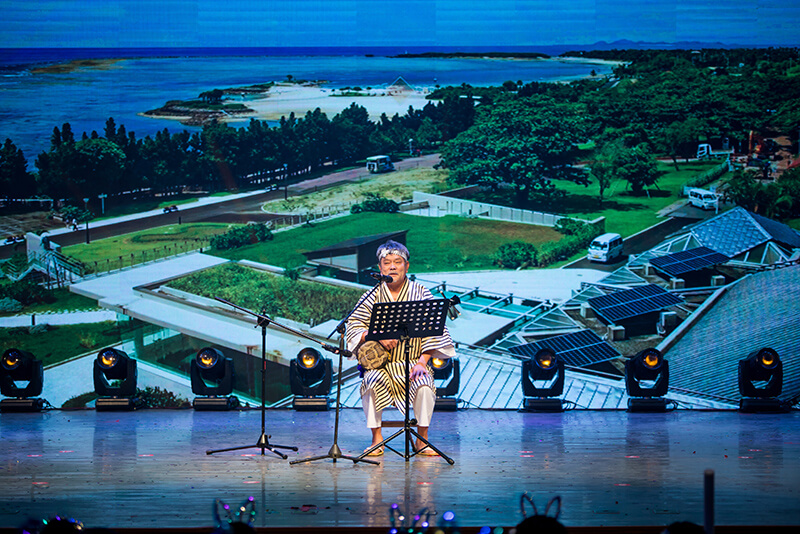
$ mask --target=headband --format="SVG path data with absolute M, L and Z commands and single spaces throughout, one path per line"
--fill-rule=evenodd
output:
M 402 257 L 405 261 L 409 261 L 409 252 L 407 248 L 400 243 L 390 240 L 389 240 L 377 249 L 377 257 L 379 261 L 389 255 L 396 255 Z

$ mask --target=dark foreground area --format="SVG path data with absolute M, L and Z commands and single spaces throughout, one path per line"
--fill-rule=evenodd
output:
M 235 507 L 250 496 L 255 497 L 255 530 L 266 532 L 388 532 L 391 504 L 411 516 L 427 508 L 431 524 L 443 524 L 446 511 L 453 512 L 461 532 L 478 532 L 483 526 L 511 528 L 521 521 L 520 495 L 527 491 L 541 510 L 549 499 L 558 494 L 564 502 L 560 519 L 572 532 L 657 532 L 677 520 L 703 524 L 703 472 L 714 470 L 716 532 L 780 532 L 800 523 L 800 413 L 768 415 L 743 414 L 733 411 L 679 411 L 663 414 L 630 414 L 623 411 L 574 411 L 556 414 L 469 410 L 435 414 L 430 441 L 456 461 L 452 466 L 439 457 L 402 458 L 387 450 L 376 465 L 329 459 L 291 465 L 288 461 L 327 454 L 333 442 L 334 413 L 269 410 L 265 416 L 270 443 L 299 447 L 284 460 L 255 446 L 261 433 L 260 411 L 200 412 L 189 410 L 145 410 L 134 412 L 57 411 L 38 414 L 0 414 L 0 532 L 10 532 L 30 518 L 75 517 L 87 527 L 109 527 L 123 534 L 170 529 L 176 532 L 209 532 L 214 525 L 212 506 L 217 498 Z M 358 455 L 370 442 L 361 410 L 342 411 L 338 443 L 345 455 Z M 205 451 L 253 444 L 251 448 L 208 455 Z M 393 442 L 403 449 L 400 437 Z

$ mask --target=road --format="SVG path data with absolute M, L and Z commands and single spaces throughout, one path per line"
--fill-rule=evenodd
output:
M 637 255 L 647 251 L 659 244 L 668 236 L 689 224 L 696 223 L 697 219 L 678 217 L 671 217 L 666 219 L 661 223 L 631 237 L 624 240 L 623 254 L 613 261 L 606 263 L 591 262 L 585 258 L 569 265 L 565 268 L 575 268 L 590 269 L 611 272 L 626 264 L 631 254 Z
M 181 223 L 209 222 L 246 223 L 250 221 L 267 221 L 276 217 L 261 210 L 261 206 L 264 202 L 284 197 L 285 193 L 283 189 L 258 193 L 227 200 L 223 198 L 218 201 L 197 206 L 190 204 L 182 205 L 180 211 L 168 213 L 146 214 L 130 217 L 121 217 L 117 220 L 105 221 L 99 224 L 89 223 L 90 240 L 101 239 L 167 225 Z M 371 175 L 364 167 L 360 167 L 331 173 L 320 177 L 299 182 L 288 187 L 288 194 L 293 196 L 306 194 L 327 188 L 337 184 L 362 180 Z M 395 164 L 397 172 L 415 168 L 430 168 L 440 161 L 437 153 L 400 161 Z M 86 242 L 86 230 L 82 226 L 79 230 L 59 233 L 52 236 L 52 241 L 62 246 L 66 246 Z M 25 244 L 0 246 L 0 259 L 8 258 L 16 252 L 25 252 Z

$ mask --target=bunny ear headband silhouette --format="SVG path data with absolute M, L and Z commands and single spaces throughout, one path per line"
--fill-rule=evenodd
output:
M 233 509 L 223 501 L 219 499 L 215 499 L 214 503 L 213 512 L 214 520 L 217 527 L 225 527 L 236 523 L 240 523 L 251 526 L 255 518 L 255 502 L 254 497 L 250 496 L 246 500 L 242 502 L 238 508 Z
M 524 519 L 528 517 L 525 507 L 526 500 L 533 507 L 533 515 L 536 516 L 540 515 L 532 498 L 527 491 L 520 496 L 520 507 L 523 518 Z M 549 500 L 544 511 L 544 516 L 549 516 L 550 509 L 553 504 L 557 505 L 554 511 L 553 519 L 558 519 L 561 511 L 561 496 L 555 496 Z

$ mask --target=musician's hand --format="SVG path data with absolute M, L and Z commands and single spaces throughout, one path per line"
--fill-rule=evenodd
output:
M 411 380 L 417 380 L 423 378 L 427 373 L 427 367 L 421 363 L 417 363 L 411 370 Z
M 398 340 L 396 339 L 384 339 L 386 340 L 381 340 L 380 342 L 384 347 L 387 351 L 392 351 L 398 344 Z

